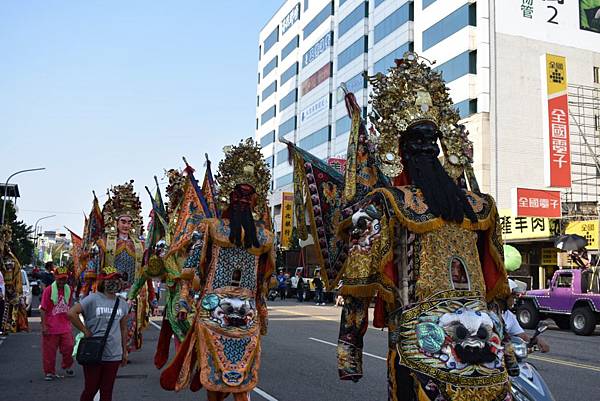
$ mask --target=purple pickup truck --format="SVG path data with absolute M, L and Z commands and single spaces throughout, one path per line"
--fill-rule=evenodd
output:
M 595 329 L 596 325 L 600 323 L 600 284 L 598 274 L 594 275 L 590 269 L 585 270 L 573 269 L 563 269 L 555 272 L 549 289 L 530 290 L 516 300 L 517 319 L 522 327 L 528 329 L 535 329 L 540 320 L 552 318 L 560 329 L 570 329 L 578 335 L 591 335 Z

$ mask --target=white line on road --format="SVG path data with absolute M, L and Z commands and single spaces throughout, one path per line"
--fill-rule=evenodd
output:
M 332 346 L 337 347 L 337 344 L 333 343 L 323 340 L 311 337 L 309 339 L 313 341 L 319 342 L 325 344 Z M 387 359 L 383 357 L 365 352 L 363 352 L 363 355 L 369 356 L 374 358 L 386 361 Z
M 253 390 L 255 392 L 259 395 L 264 398 L 268 401 L 280 401 L 256 386 Z M 149 323 L 159 330 L 161 330 L 161 326 L 154 322 L 155 321 L 150 320 Z M 94 401 L 99 401 L 95 399 L 94 399 Z

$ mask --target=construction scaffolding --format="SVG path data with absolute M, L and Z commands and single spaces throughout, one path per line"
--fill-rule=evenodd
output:
M 566 215 L 597 215 L 600 198 L 600 87 L 595 87 L 579 85 L 568 85 L 568 100 L 570 123 L 572 174 L 572 184 L 571 188 L 563 192 L 563 201 L 567 205 Z

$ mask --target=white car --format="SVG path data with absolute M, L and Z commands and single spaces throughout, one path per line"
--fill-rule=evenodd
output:
M 23 270 L 21 270 L 22 277 L 23 291 L 23 296 L 25 299 L 26 308 L 27 312 L 27 316 L 31 316 L 32 302 L 32 290 L 27 273 Z

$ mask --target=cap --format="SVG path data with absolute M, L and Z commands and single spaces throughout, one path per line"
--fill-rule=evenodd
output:
M 115 267 L 111 266 L 107 266 L 102 269 L 98 278 L 101 280 L 103 280 L 115 278 L 119 278 L 122 276 L 121 274 Z

